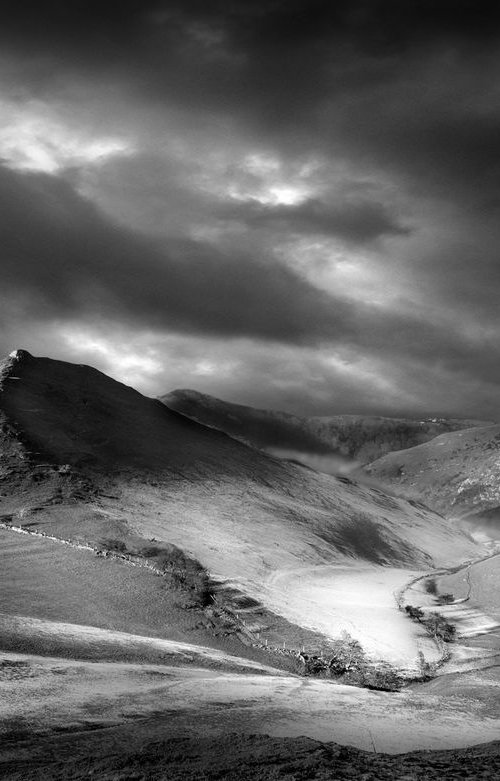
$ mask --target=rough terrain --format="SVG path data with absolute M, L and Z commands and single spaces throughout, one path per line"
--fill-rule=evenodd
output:
M 460 752 L 400 756 L 400 752 L 465 747 L 498 737 L 500 726 L 497 667 L 460 664 L 484 653 L 477 646 L 461 644 L 440 678 L 392 692 L 348 686 L 330 677 L 305 677 L 300 649 L 321 653 L 347 629 L 373 661 L 385 660 L 415 673 L 419 650 L 429 662 L 440 657 L 439 645 L 397 608 L 397 596 L 407 581 L 484 556 L 484 545 L 417 501 L 408 502 L 372 487 L 282 461 L 195 422 L 89 368 L 38 358 L 17 350 L 0 369 L 0 711 L 0 776 L 11 779 L 131 778 L 409 778 L 494 777 L 498 767 L 498 745 Z M 477 593 L 477 608 L 487 611 L 488 592 Z

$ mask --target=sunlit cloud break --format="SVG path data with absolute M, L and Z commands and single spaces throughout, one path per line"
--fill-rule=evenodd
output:
M 95 164 L 117 154 L 130 154 L 133 150 L 131 143 L 123 138 L 106 136 L 97 137 L 89 130 L 76 129 L 58 119 L 56 114 L 46 105 L 38 101 L 29 101 L 24 104 L 16 105 L 3 100 L 0 104 L 0 156 L 12 169 L 31 171 L 37 171 L 54 174 L 67 167 L 84 165 L 88 163 Z

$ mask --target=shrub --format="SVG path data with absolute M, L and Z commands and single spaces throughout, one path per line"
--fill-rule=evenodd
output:
M 450 642 L 454 641 L 456 633 L 456 627 L 448 622 L 444 617 L 437 613 L 431 613 L 424 622 L 423 622 L 430 633 L 446 642 Z
M 330 650 L 330 657 L 329 666 L 330 674 L 337 676 L 347 674 L 354 669 L 358 669 L 366 664 L 366 656 L 360 643 L 344 631 L 341 635 L 339 639 L 334 642 Z
M 325 673 L 328 669 L 328 661 L 321 657 L 315 656 L 308 656 L 305 660 L 305 666 L 304 671 L 306 675 L 313 675 L 317 676 Z
M 210 604 L 212 593 L 208 574 L 199 562 L 185 554 L 180 548 L 171 544 L 166 544 L 162 547 L 154 546 L 145 546 L 140 552 L 142 556 L 154 560 L 156 567 L 169 577 L 173 587 L 181 590 L 188 591 L 195 605 L 204 607 Z
M 421 622 L 424 616 L 424 612 L 421 608 L 413 606 L 409 604 L 405 606 L 405 610 L 409 617 L 414 620 Z
M 127 550 L 126 544 L 122 540 L 114 539 L 106 539 L 102 541 L 102 545 L 105 550 L 122 553 L 125 553 Z
M 414 607 L 410 605 L 405 605 L 405 611 L 411 619 L 416 620 L 423 624 L 429 633 L 436 637 L 441 639 L 445 642 L 451 642 L 455 639 L 456 629 L 454 625 L 449 623 L 445 618 L 438 613 L 431 613 L 424 619 L 424 612 L 418 607 Z
M 371 689 L 386 691 L 399 691 L 403 684 L 403 679 L 394 667 L 387 663 L 374 664 L 368 660 L 361 644 L 345 631 L 330 646 L 327 656 L 310 656 L 306 654 L 301 654 L 304 664 L 303 672 L 307 675 L 311 675 L 323 677 L 328 676 L 338 678 L 345 684 L 365 687 Z
M 424 586 L 426 593 L 433 595 L 437 595 L 438 590 L 437 588 L 437 584 L 435 579 L 430 579 L 425 582 Z
M 156 546 L 146 546 L 140 550 L 140 554 L 146 558 L 153 558 L 157 556 L 161 553 L 162 549 Z
M 403 684 L 403 679 L 399 674 L 396 669 L 389 664 L 385 663 L 377 666 L 367 666 L 363 671 L 363 685 L 370 689 L 374 689 L 384 691 L 400 691 Z

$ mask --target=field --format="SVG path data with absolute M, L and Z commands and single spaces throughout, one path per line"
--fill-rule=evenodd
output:
M 439 586 L 441 591 L 454 593 L 458 599 L 468 595 L 470 586 L 470 602 L 481 606 L 483 610 L 500 621 L 500 556 L 495 556 L 472 565 L 466 569 L 454 574 L 439 578 Z
M 203 625 L 204 615 L 200 610 L 183 608 L 184 593 L 170 590 L 167 582 L 149 571 L 115 559 L 102 559 L 90 551 L 76 549 L 47 540 L 0 529 L 0 638 L 3 649 L 17 650 L 22 649 L 46 654 L 97 659 L 123 658 L 136 661 L 155 661 L 169 656 L 168 641 L 163 648 L 155 647 L 153 639 L 209 646 L 235 656 L 243 649 L 241 643 L 229 636 L 218 635 Z M 256 649 L 243 647 L 247 657 L 269 663 L 269 656 Z M 147 643 L 138 642 L 138 636 L 149 639 Z M 62 630 L 69 625 L 75 628 L 73 632 Z M 120 642 L 119 633 L 128 640 Z M 131 636 L 136 636 L 136 642 L 130 643 Z M 83 632 L 77 631 L 79 624 Z

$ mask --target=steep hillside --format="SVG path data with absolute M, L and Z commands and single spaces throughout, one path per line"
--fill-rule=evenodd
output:
M 233 548 L 238 537 L 251 537 L 254 529 L 264 523 L 266 534 L 275 526 L 288 529 L 288 542 L 283 538 L 282 546 L 292 558 L 305 556 L 302 546 L 293 554 L 294 538 L 315 538 L 316 552 L 327 561 L 346 556 L 381 562 L 420 563 L 441 552 L 438 545 L 433 551 L 421 533 L 415 533 L 415 524 L 429 523 L 438 537 L 450 531 L 435 516 L 375 491 L 283 462 L 244 445 L 219 432 L 196 423 L 91 368 L 35 357 L 19 350 L 3 364 L 0 397 L 0 407 L 5 414 L 11 449 L 24 445 L 24 455 L 5 452 L 1 459 L 9 461 L 30 458 L 36 463 L 46 459 L 54 463 L 128 478 L 122 487 L 126 493 L 143 472 L 154 472 L 169 493 L 162 515 L 172 517 L 173 508 L 185 518 L 175 534 L 191 539 L 194 518 L 212 518 L 210 534 L 217 539 L 224 517 L 231 517 Z M 466 540 L 458 536 L 455 543 L 466 546 Z
M 425 444 L 406 450 L 388 454 L 365 467 L 366 472 L 384 484 L 400 490 L 402 494 L 419 498 L 428 505 L 447 515 L 462 517 L 473 515 L 482 515 L 493 520 L 500 505 L 500 425 L 489 426 L 444 434 Z
M 0 388 L 1 431 L 0 468 L 0 512 L 21 525 L 59 537 L 95 542 L 112 536 L 133 552 L 151 540 L 162 556 L 165 546 L 175 546 L 203 565 L 224 589 L 249 596 L 257 604 L 297 626 L 332 637 L 345 628 L 362 637 L 364 631 L 374 653 L 409 658 L 408 623 L 394 608 L 392 594 L 409 576 L 408 572 L 471 558 L 478 552 L 472 540 L 429 509 L 384 494 L 379 490 L 323 474 L 272 457 L 191 420 L 88 367 L 35 357 L 18 350 L 2 365 Z M 262 616 L 252 623 L 259 634 L 270 622 Z M 328 596 L 334 584 L 338 599 L 334 610 Z M 351 590 L 359 606 L 345 599 L 345 589 Z M 394 622 L 394 635 L 388 638 L 387 621 Z
M 233 437 L 271 452 L 290 451 L 289 455 L 333 455 L 348 459 L 367 463 L 391 451 L 412 447 L 427 441 L 441 433 L 485 424 L 480 421 L 453 419 L 431 419 L 419 420 L 373 416 L 345 415 L 322 417 L 299 417 L 278 411 L 257 409 L 224 401 L 195 391 L 178 389 L 160 397 L 161 401 L 171 409 L 203 424 L 225 432 Z
M 144 397 L 138 391 L 114 381 L 94 368 L 30 356 L 26 351 L 18 350 L 0 366 L 0 408 L 36 460 L 46 458 L 61 464 L 67 463 L 74 466 L 94 466 L 111 470 L 123 467 L 151 468 L 159 471 L 172 469 L 178 477 L 186 469 L 199 475 L 208 474 L 213 477 L 219 472 L 241 474 L 250 466 L 258 470 L 262 465 L 262 457 L 221 433 L 209 430 L 166 408 L 158 401 Z

